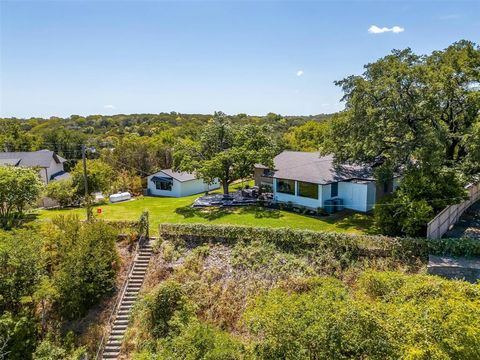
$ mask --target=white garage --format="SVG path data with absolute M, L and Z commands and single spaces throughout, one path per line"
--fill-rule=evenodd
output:
M 148 177 L 147 190 L 147 195 L 152 196 L 181 197 L 193 195 L 220 188 L 220 184 L 217 179 L 213 184 L 204 183 L 203 179 L 198 179 L 194 174 L 185 172 L 177 172 L 170 169 L 164 169 Z

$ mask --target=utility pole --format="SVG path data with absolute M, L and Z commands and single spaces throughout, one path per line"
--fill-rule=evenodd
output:
M 82 151 L 83 169 L 84 180 L 85 196 L 86 206 L 87 216 L 87 220 L 90 220 L 91 218 L 90 199 L 88 189 L 87 171 L 86 154 L 86 147 L 83 143 L 82 147 Z

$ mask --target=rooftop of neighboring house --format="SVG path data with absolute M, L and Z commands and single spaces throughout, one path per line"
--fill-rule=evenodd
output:
M 374 180 L 372 168 L 353 165 L 335 165 L 333 155 L 321 156 L 319 152 L 284 151 L 274 158 L 274 173 L 272 177 L 319 184 L 323 185 L 340 181 L 359 180 L 366 180 L 370 181 Z M 264 165 L 258 164 L 254 167 L 266 169 Z
M 47 168 L 51 166 L 52 157 L 58 164 L 63 163 L 67 160 L 49 150 L 38 150 L 40 151 L 24 152 L 0 152 L 0 165 L 22 166 L 27 167 L 36 167 Z
M 184 182 L 194 180 L 198 178 L 194 174 L 186 172 L 178 172 L 171 169 L 164 169 L 153 175 L 151 180 L 155 182 L 155 178 L 162 178 L 161 173 L 165 174 L 165 175 L 181 182 Z

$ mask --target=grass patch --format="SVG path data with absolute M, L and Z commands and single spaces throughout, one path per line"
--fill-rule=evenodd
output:
M 321 218 L 311 217 L 295 213 L 272 209 L 268 209 L 254 206 L 233 208 L 215 208 L 197 209 L 191 208 L 191 204 L 201 195 L 194 195 L 189 197 L 177 198 L 139 197 L 130 201 L 113 204 L 98 205 L 94 209 L 95 218 L 109 220 L 137 220 L 145 209 L 150 212 L 150 229 L 152 234 L 157 234 L 159 223 L 197 223 L 224 224 L 267 227 L 287 227 L 297 229 L 307 229 L 319 231 L 327 231 L 357 233 L 367 233 L 372 231 L 372 219 L 369 215 L 345 211 L 341 213 Z M 58 215 L 76 214 L 82 219 L 86 218 L 86 210 L 82 208 L 57 210 L 39 210 L 35 215 L 39 221 L 47 221 Z M 231 186 L 231 191 L 235 191 L 241 184 Z M 96 208 L 101 208 L 101 214 L 96 213 Z

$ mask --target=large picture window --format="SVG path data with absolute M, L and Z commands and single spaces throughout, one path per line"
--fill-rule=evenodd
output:
M 318 199 L 318 185 L 313 183 L 303 182 L 298 182 L 298 188 L 299 196 L 309 198 Z
M 172 190 L 173 182 L 168 180 L 157 180 L 156 182 L 155 180 L 156 189 L 159 190 L 170 191 Z
M 332 198 L 338 196 L 338 183 L 332 183 L 331 186 L 331 196 Z
M 281 179 L 277 179 L 276 182 L 277 185 L 276 190 L 277 192 L 282 193 L 288 194 L 295 195 L 295 181 L 293 180 Z

